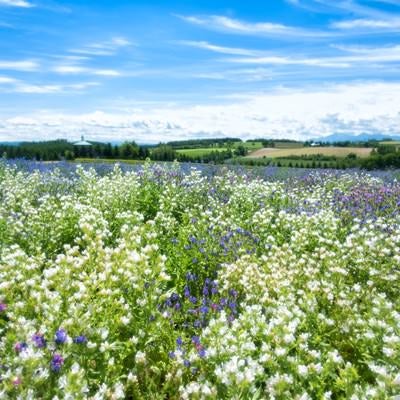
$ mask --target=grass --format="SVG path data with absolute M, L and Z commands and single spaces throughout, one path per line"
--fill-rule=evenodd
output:
M 353 153 L 359 157 L 364 158 L 369 156 L 372 150 L 371 148 L 351 147 L 309 147 L 305 148 L 280 149 L 276 148 L 264 148 L 256 151 L 248 155 L 249 158 L 264 158 L 262 157 L 274 158 L 295 156 L 310 155 L 316 155 L 321 154 L 327 156 L 345 157 L 350 154 Z
M 222 147 L 208 147 L 198 148 L 176 149 L 177 153 L 181 154 L 185 154 L 186 156 L 193 157 L 200 157 L 208 155 L 212 152 L 216 151 L 220 152 L 228 150 L 229 148 L 227 145 Z M 241 145 L 245 147 L 249 152 L 258 150 L 262 148 L 262 142 L 239 142 L 233 144 L 232 149 L 235 149 Z
M 275 141 L 275 148 L 284 149 L 303 148 L 304 146 L 304 144 L 299 142 L 281 142 L 277 141 L 276 143 Z
M 246 149 L 251 150 L 255 150 L 263 148 L 262 142 L 246 142 L 242 143 L 238 143 L 236 147 L 240 145 L 243 145 Z
M 378 143 L 381 145 L 398 145 L 396 146 L 400 145 L 400 141 L 383 141 Z
M 190 157 L 199 157 L 204 156 L 216 151 L 221 152 L 227 150 L 227 148 L 223 147 L 222 148 L 216 147 L 211 147 L 209 148 L 204 148 L 184 149 L 180 149 L 176 150 L 178 154 L 183 154 Z

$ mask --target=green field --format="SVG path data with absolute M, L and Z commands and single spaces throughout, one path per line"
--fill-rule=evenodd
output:
M 303 148 L 304 146 L 304 144 L 300 142 L 280 142 L 278 141 L 273 144 L 275 144 L 275 148 L 280 149 L 292 149 Z
M 180 149 L 176 150 L 177 153 L 187 155 L 185 156 L 194 157 L 201 157 L 209 154 L 212 152 L 221 152 L 227 150 L 227 148 L 223 147 L 222 148 L 216 147 L 211 147 L 207 148 L 203 148 L 185 149 Z
M 251 150 L 255 150 L 263 148 L 262 142 L 245 142 L 243 143 L 239 143 L 234 147 L 240 146 L 238 145 L 243 145 L 246 149 Z
M 322 154 L 320 155 L 328 156 L 345 157 L 352 153 L 356 154 L 359 157 L 364 158 L 369 156 L 372 150 L 371 148 L 351 147 L 307 147 L 305 148 L 293 148 L 289 149 L 269 148 L 265 148 L 255 151 L 248 155 L 249 158 L 261 158 L 265 157 L 270 158 L 274 158 L 307 155 L 305 156 L 317 155 Z
M 400 145 L 400 141 L 383 141 L 378 144 L 383 145 L 393 145 L 398 146 Z
M 206 147 L 198 148 L 176 149 L 177 153 L 185 155 L 191 157 L 200 157 L 205 156 L 211 153 L 216 151 L 220 152 L 228 150 L 229 148 L 227 145 L 222 147 Z M 262 142 L 237 142 L 232 145 L 231 149 L 235 149 L 240 146 L 244 147 L 250 152 L 262 149 Z

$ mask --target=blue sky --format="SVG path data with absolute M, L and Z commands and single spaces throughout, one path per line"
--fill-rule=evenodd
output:
M 94 1 L 22 0 L 0 0 L 0 140 L 32 140 L 59 138 L 77 139 L 82 133 L 90 140 L 136 140 L 143 143 L 200 137 L 237 137 L 246 138 L 267 137 L 303 139 L 337 133 L 371 133 L 400 134 L 400 0 L 352 0 L 142 1 L 98 0 Z

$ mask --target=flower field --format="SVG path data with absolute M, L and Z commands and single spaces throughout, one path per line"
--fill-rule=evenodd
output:
M 177 165 L 149 165 L 126 171 L 117 166 L 103 174 L 91 168 L 31 170 L 1 164 L 0 169 L 0 399 L 200 399 L 387 399 L 400 394 L 400 184 L 394 177 L 370 175 L 358 172 L 313 171 L 283 178 L 224 168 L 206 172 Z

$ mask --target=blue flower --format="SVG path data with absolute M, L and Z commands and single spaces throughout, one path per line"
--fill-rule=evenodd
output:
M 175 359 L 176 357 L 175 353 L 172 351 L 168 353 L 169 358 L 171 359 Z
M 195 328 L 200 328 L 201 326 L 201 321 L 199 320 L 195 320 L 194 325 Z
M 67 338 L 67 334 L 65 330 L 63 329 L 58 329 L 55 334 L 55 342 L 58 344 L 62 344 L 66 342 Z
M 197 275 L 193 273 L 189 272 L 186 275 L 186 280 L 191 281 L 196 281 L 197 279 Z
M 73 340 L 74 343 L 79 344 L 83 344 L 87 342 L 87 340 L 86 336 L 82 335 L 78 335 L 80 336 L 75 337 Z
M 52 371 L 57 372 L 59 372 L 64 362 L 64 361 L 63 357 L 59 354 L 54 354 L 54 355 L 51 362 L 51 367 Z
M 37 348 L 42 348 L 46 347 L 46 341 L 43 335 L 38 333 L 37 333 L 32 336 L 33 343 L 34 342 Z
M 230 291 L 229 289 L 229 294 L 233 297 L 237 297 L 238 293 L 236 290 L 232 289 Z
M 189 297 L 190 295 L 190 290 L 188 286 L 185 286 L 184 291 L 184 295 L 185 297 Z
M 203 306 L 201 307 L 200 308 L 200 312 L 205 314 L 208 313 L 209 309 L 207 306 Z
M 184 362 L 184 366 L 186 367 L 190 367 L 191 364 L 190 361 L 185 359 Z
M 182 338 L 180 336 L 176 339 L 176 343 L 178 347 L 182 346 L 183 342 Z
M 199 356 L 202 358 L 204 358 L 206 355 L 206 350 L 203 348 L 201 348 L 198 352 Z
M 200 338 L 197 336 L 192 336 L 192 342 L 197 345 L 200 344 Z
M 170 298 L 171 298 L 172 301 L 178 301 L 179 299 L 179 295 L 177 293 L 173 293 Z
M 15 344 L 14 348 L 17 353 L 19 353 L 27 349 L 28 346 L 27 343 L 23 342 L 19 342 Z

